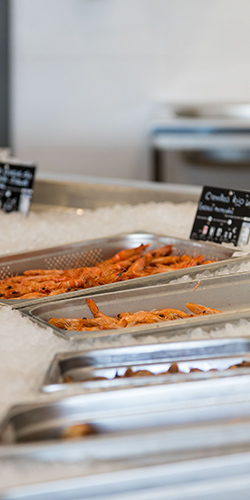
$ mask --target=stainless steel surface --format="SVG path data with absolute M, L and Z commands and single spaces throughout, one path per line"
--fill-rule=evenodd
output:
M 217 120 L 239 120 L 250 124 L 250 104 L 246 103 L 240 103 L 238 104 L 212 104 L 193 106 L 176 106 L 174 111 L 175 115 L 179 117 L 192 118 L 199 118 Z
M 183 380 L 196 379 L 209 376 L 218 376 L 230 367 L 245 360 L 250 362 L 250 340 L 238 339 L 181 342 L 165 344 L 156 344 L 108 349 L 100 349 L 92 351 L 80 351 L 57 354 L 52 362 L 46 375 L 42 389 L 46 392 L 75 388 L 111 388 L 138 384 L 147 385 L 153 377 L 145 376 L 133 378 L 114 378 L 118 375 L 122 376 L 129 366 L 133 371 L 140 370 L 148 370 L 159 377 L 163 383 L 183 382 Z M 179 369 L 183 373 L 169 373 L 162 376 L 162 372 L 167 371 L 173 362 L 177 364 Z M 67 375 L 73 377 L 75 383 L 67 383 L 63 381 Z M 198 372 L 190 373 L 191 368 L 201 369 L 203 373 Z M 239 370 L 250 372 L 250 366 Z M 96 377 L 105 377 L 109 380 L 96 380 Z M 229 370 L 228 375 L 232 376 L 233 372 Z M 209 370 L 219 370 L 214 372 Z
M 215 454 L 219 451 L 230 452 L 236 445 L 240 449 L 250 449 L 250 441 L 248 437 L 250 429 L 250 420 L 245 417 L 239 417 L 239 421 L 235 423 L 223 418 L 209 422 L 203 422 L 187 423 L 183 429 L 177 424 L 170 427 L 150 427 L 142 429 L 129 429 L 124 432 L 103 432 L 99 435 L 73 439 L 59 439 L 52 441 L 39 441 L 0 445 L 0 461 L 9 458 L 17 458 L 26 459 L 31 457 L 48 462 L 58 461 L 63 463 L 85 461 L 89 460 L 109 463 L 109 461 L 116 460 L 124 464 L 134 465 L 138 466 L 143 460 L 159 460 L 164 458 L 164 462 L 170 462 L 186 458 L 190 459 L 203 454 Z M 141 420 L 144 422 L 144 415 Z
M 250 375 L 238 375 L 240 376 L 196 381 L 192 381 L 177 385 L 158 385 L 84 394 L 54 400 L 50 403 L 21 405 L 13 407 L 2 422 L 0 430 L 1 443 L 6 445 L 16 443 L 61 439 L 63 430 L 73 425 L 86 423 L 93 426 L 98 436 L 86 438 L 86 442 L 96 442 L 105 435 L 163 427 L 193 425 L 199 423 L 228 420 L 239 418 L 248 418 L 250 409 L 249 387 Z M 5 452 L 5 445 L 0 451 Z
M 228 261 L 234 253 L 234 249 L 208 243 L 181 239 L 139 232 L 96 240 L 80 242 L 35 251 L 16 254 L 0 257 L 0 279 L 21 274 L 28 269 L 64 269 L 78 267 L 90 266 L 96 263 L 109 258 L 121 250 L 138 246 L 142 243 L 150 245 L 149 250 L 168 244 L 173 245 L 173 252 L 179 255 L 185 254 L 196 255 L 203 254 L 204 260 L 210 260 L 212 259 Z M 137 286 L 138 278 L 118 283 L 96 287 L 93 289 L 86 289 L 80 292 L 87 295 L 99 293 L 110 290 L 118 290 L 134 288 Z M 16 308 L 22 307 L 25 305 L 37 303 L 44 301 L 56 300 L 60 297 L 57 295 L 52 297 L 33 299 L 18 299 L 10 300 L 2 299 L 1 302 L 9 304 Z M 174 272 L 170 271 L 166 279 L 169 280 L 180 275 L 179 270 Z M 158 275 L 150 277 L 150 284 L 158 283 Z M 78 296 L 79 292 L 70 292 L 59 296 Z M 199 266 L 199 271 L 208 268 L 213 264 L 209 264 L 205 266 Z M 143 286 L 145 278 L 139 278 L 139 285 Z
M 77 500 L 81 499 L 90 500 L 94 498 L 98 500 L 128 500 L 164 500 L 168 499 L 183 500 L 226 500 L 248 500 L 250 492 L 250 481 L 249 477 L 250 465 L 250 455 L 248 451 L 237 453 L 226 455 L 220 454 L 216 457 L 202 457 L 195 460 L 184 460 L 180 462 L 154 464 L 152 462 L 136 468 L 128 467 L 119 470 L 68 479 L 62 479 L 60 483 L 57 481 L 40 483 L 36 485 L 22 486 L 18 488 L 12 488 L 8 491 L 0 487 L 0 500 Z
M 32 207 L 40 206 L 45 208 L 47 205 L 61 207 L 68 207 L 96 209 L 100 207 L 129 204 L 147 203 L 151 201 L 160 202 L 170 201 L 176 203 L 191 201 L 198 202 L 202 188 L 195 186 L 183 186 L 180 184 L 161 184 L 160 186 L 153 182 L 133 181 L 118 179 L 103 179 L 91 177 L 81 177 L 75 180 L 73 176 L 64 177 L 60 176 L 59 179 L 36 179 L 34 190 Z
M 181 334 L 191 328 L 200 327 L 209 330 L 230 321 L 239 321 L 242 317 L 250 318 L 249 296 L 250 290 L 250 273 L 241 274 L 222 277 L 203 279 L 197 289 L 193 282 L 176 284 L 171 286 L 162 284 L 160 285 L 97 295 L 92 295 L 92 298 L 103 313 L 109 316 L 115 316 L 122 312 L 134 312 L 142 310 L 148 311 L 163 308 L 176 308 L 190 313 L 185 305 L 190 302 L 217 309 L 223 313 L 188 318 L 120 329 L 84 332 L 85 331 L 66 331 L 50 325 L 56 334 L 70 340 L 76 340 L 122 334 L 129 334 L 133 336 L 142 335 L 166 336 L 175 333 Z M 42 325 L 48 326 L 48 321 L 51 317 L 58 318 L 73 318 L 92 317 L 85 300 L 85 296 L 54 301 L 26 307 L 22 312 Z

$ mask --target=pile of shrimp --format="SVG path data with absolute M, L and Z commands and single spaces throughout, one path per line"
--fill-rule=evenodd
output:
M 113 379 L 124 378 L 132 378 L 152 376 L 158 376 L 170 374 L 186 374 L 186 372 L 181 371 L 177 363 L 172 363 L 167 371 L 163 371 L 158 373 L 142 368 L 135 371 L 130 367 L 128 367 L 123 375 L 119 375 L 117 372 Z M 66 375 L 63 380 L 64 383 L 84 382 L 93 381 L 110 380 L 109 378 L 102 376 L 95 377 L 87 379 L 85 378 L 81 380 L 75 380 L 72 375 Z M 250 368 L 250 361 L 243 361 L 237 364 L 229 366 L 226 370 L 238 369 L 243 368 Z M 216 368 L 212 368 L 208 370 L 203 370 L 199 368 L 190 368 L 188 373 L 199 372 L 205 373 L 213 372 L 217 372 L 220 370 Z
M 27 299 L 51 296 L 77 290 L 123 281 L 135 278 L 147 276 L 169 271 L 191 267 L 202 264 L 207 264 L 214 261 L 204 261 L 202 255 L 193 257 L 188 255 L 177 256 L 172 254 L 172 245 L 166 245 L 155 250 L 151 251 L 145 252 L 149 245 L 142 244 L 138 247 L 120 251 L 111 258 L 89 267 L 77 268 L 63 270 L 59 269 L 47 270 L 27 270 L 21 275 L 3 279 L 0 283 L 0 299 Z
M 220 313 L 222 311 L 200 305 L 191 303 L 186 304 L 186 306 L 193 314 L 188 314 L 178 309 L 169 308 L 165 308 L 157 310 L 155 309 L 151 311 L 140 311 L 133 313 L 122 312 L 115 317 L 108 316 L 101 312 L 95 303 L 92 299 L 87 299 L 86 301 L 94 317 L 93 319 L 81 318 L 50 318 L 49 324 L 65 330 L 83 331 L 106 330 L 139 326 L 147 324 L 164 322 L 179 319 L 184 319 L 201 315 Z

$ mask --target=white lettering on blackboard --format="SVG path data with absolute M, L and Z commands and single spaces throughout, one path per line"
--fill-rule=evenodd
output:
M 199 210 L 204 211 L 213 212 L 213 207 L 208 205 L 202 204 L 204 203 L 200 201 L 199 204 Z
M 230 197 L 228 196 L 226 196 L 222 193 L 219 194 L 221 195 L 216 195 L 210 191 L 208 191 L 205 195 L 205 199 L 208 201 L 216 201 L 224 203 L 229 203 L 230 201 Z

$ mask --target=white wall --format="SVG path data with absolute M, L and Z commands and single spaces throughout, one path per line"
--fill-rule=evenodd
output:
M 149 179 L 147 124 L 155 103 L 161 101 L 174 102 L 250 100 L 250 0 L 12 0 L 12 143 L 15 154 L 24 159 L 35 159 L 38 163 L 40 170 L 139 179 Z

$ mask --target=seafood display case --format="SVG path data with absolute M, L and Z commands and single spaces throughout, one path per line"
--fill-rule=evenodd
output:
M 181 256 L 187 254 L 194 258 L 202 255 L 204 261 L 214 260 L 219 261 L 214 264 L 199 265 L 199 273 L 206 268 L 211 269 L 222 261 L 224 266 L 230 263 L 231 256 L 235 253 L 234 249 L 220 246 L 213 244 L 139 232 L 102 239 L 77 243 L 51 248 L 0 257 L 0 280 L 20 275 L 28 270 L 42 270 L 65 269 L 92 266 L 112 257 L 118 252 L 148 244 L 147 252 L 166 245 L 172 245 L 172 255 Z M 78 290 L 47 297 L 24 299 L 13 298 L 5 299 L 1 297 L 1 303 L 7 303 L 16 308 L 43 301 L 56 300 L 61 296 L 73 297 L 80 292 L 88 296 L 92 294 L 103 293 L 110 290 L 114 292 L 125 289 L 131 289 L 160 282 L 168 282 L 190 272 L 190 266 L 184 269 L 171 270 L 161 276 L 157 274 L 147 277 L 138 277 L 131 279 Z M 241 262 L 241 256 L 233 259 L 234 263 Z M 10 297 L 16 292 L 11 290 Z
M 250 278 L 249 274 L 233 275 L 235 265 L 248 262 L 249 258 L 231 248 L 206 243 L 138 232 L 104 239 L 77 243 L 0 257 L 0 279 L 20 274 L 29 269 L 66 269 L 77 266 L 90 266 L 102 260 L 111 258 L 115 253 L 142 244 L 150 244 L 149 250 L 171 243 L 176 254 L 203 255 L 204 260 L 216 260 L 213 263 L 105 285 L 46 298 L 19 300 L 1 300 L 0 307 L 10 306 L 42 327 L 48 327 L 48 320 L 53 316 L 81 318 L 89 314 L 86 298 L 91 297 L 106 315 L 116 316 L 123 312 L 161 308 L 179 308 L 190 314 L 186 306 L 190 301 L 223 311 L 218 314 L 192 317 L 124 329 L 85 332 L 65 330 L 50 326 L 52 332 L 67 340 L 82 341 L 89 338 L 95 339 L 128 334 L 135 338 L 149 335 L 166 340 L 164 344 L 141 345 L 57 354 L 48 370 L 42 387 L 37 386 L 37 400 L 11 407 L 0 424 L 0 463 L 11 463 L 23 471 L 22 486 L 4 488 L 0 483 L 0 500 L 40 500 L 109 499 L 114 497 L 121 500 L 129 495 L 131 500 L 164 499 L 173 491 L 176 499 L 192 500 L 206 490 L 207 500 L 212 500 L 214 491 L 218 500 L 226 493 L 228 500 L 235 500 L 232 488 L 227 489 L 228 476 L 236 480 L 241 476 L 246 481 L 237 489 L 249 497 L 250 486 L 245 479 L 249 470 L 250 432 L 249 413 L 250 409 L 249 386 L 250 379 L 249 358 L 249 341 L 243 338 L 190 342 L 167 342 L 171 334 L 185 334 L 189 329 L 200 326 L 208 331 L 229 321 L 233 323 L 242 318 L 250 319 L 248 300 Z M 201 189 L 166 185 L 158 186 L 148 183 L 96 183 L 90 179 L 86 183 L 60 182 L 40 180 L 36 183 L 32 208 L 37 213 L 45 209 L 65 211 L 129 203 L 198 201 Z M 61 469 L 57 481 L 51 480 L 25 486 L 25 460 L 32 460 L 32 466 L 59 463 L 93 465 L 92 471 L 83 469 L 80 477 L 65 478 Z M 198 280 L 197 276 L 206 270 L 214 272 L 226 268 L 231 276 Z M 171 281 L 188 275 L 193 282 L 168 285 Z M 96 472 L 95 466 L 105 465 L 105 473 Z M 127 376 L 129 369 L 137 376 Z M 66 383 L 67 377 L 74 380 Z
M 112 329 L 106 324 L 105 329 L 100 330 L 82 331 L 62 329 L 50 324 L 51 318 L 68 318 L 76 319 L 89 318 L 91 314 L 84 295 L 73 298 L 59 300 L 35 305 L 22 309 L 22 313 L 26 315 L 39 324 L 51 327 L 52 331 L 68 340 L 81 341 L 88 338 L 93 338 L 123 335 L 129 334 L 133 337 L 152 335 L 158 337 L 182 334 L 193 328 L 200 327 L 208 331 L 218 326 L 222 326 L 231 321 L 238 321 L 243 318 L 250 319 L 249 297 L 250 289 L 250 273 L 242 273 L 240 274 L 204 279 L 197 288 L 192 282 L 169 285 L 161 285 L 121 291 L 114 293 L 110 292 L 97 295 L 92 295 L 91 299 L 95 302 L 100 311 L 111 318 L 115 318 L 122 313 L 135 313 L 139 311 L 151 311 L 164 309 L 173 308 L 184 314 L 171 321 L 166 316 L 166 321 L 154 322 L 148 324 L 132 326 L 127 328 L 118 328 Z M 186 305 L 192 303 L 198 304 L 199 315 L 191 314 Z M 202 314 L 206 306 L 222 312 L 214 314 Z M 67 320 L 63 322 L 67 325 Z

